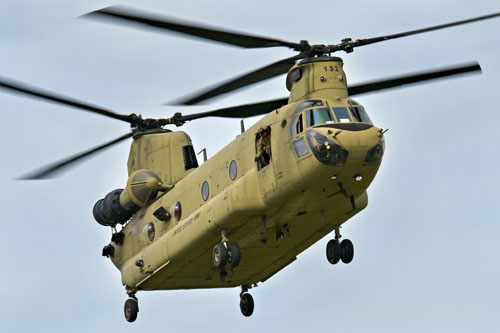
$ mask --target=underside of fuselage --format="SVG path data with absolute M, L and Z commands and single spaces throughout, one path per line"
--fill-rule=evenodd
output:
M 212 245 L 220 240 L 220 236 L 216 232 L 204 242 L 204 249 L 195 258 L 181 257 L 171 261 L 164 267 L 142 283 L 139 288 L 145 290 L 159 290 L 234 287 L 243 285 L 250 286 L 256 283 L 263 282 L 294 261 L 299 254 L 330 233 L 338 226 L 345 222 L 367 206 L 367 196 L 365 191 L 354 202 L 342 192 L 325 192 L 321 195 L 311 195 L 318 198 L 313 203 L 302 206 L 291 203 L 287 203 L 280 208 L 275 216 L 255 216 L 248 219 L 230 233 L 229 240 L 240 245 L 241 253 L 241 262 L 238 267 L 228 272 L 227 278 L 223 283 L 219 277 L 220 271 L 212 265 Z M 299 196 L 312 196 L 306 191 L 297 191 L 298 197 L 296 203 L 303 201 Z M 284 237 L 279 240 L 278 233 L 283 232 Z

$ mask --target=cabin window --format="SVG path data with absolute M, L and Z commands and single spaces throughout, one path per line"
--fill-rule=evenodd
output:
M 305 155 L 309 153 L 309 151 L 305 142 L 304 138 L 303 137 L 298 140 L 292 141 L 292 144 L 296 154 L 298 158 L 300 158 Z
M 341 123 L 350 122 L 352 121 L 347 108 L 345 107 L 334 107 L 332 108 L 336 118 L 337 118 L 337 121 Z
M 315 125 L 334 122 L 334 120 L 328 108 L 317 108 L 315 109 L 307 110 L 306 113 L 306 127 L 310 127 Z
M 232 160 L 229 167 L 229 175 L 231 179 L 231 180 L 235 180 L 237 175 L 237 165 L 235 160 Z
M 190 169 L 199 167 L 196 156 L 194 149 L 192 145 L 182 146 L 184 161 L 185 167 L 185 171 Z
M 202 185 L 202 187 L 201 191 L 203 200 L 206 201 L 208 199 L 209 195 L 209 185 L 207 181 L 204 181 Z
M 182 216 L 182 208 L 180 202 L 176 202 L 173 207 L 174 216 L 178 222 L 181 218 Z
M 151 221 L 148 225 L 147 229 L 148 237 L 150 241 L 153 241 L 155 237 L 155 229 L 153 221 L 152 223 Z

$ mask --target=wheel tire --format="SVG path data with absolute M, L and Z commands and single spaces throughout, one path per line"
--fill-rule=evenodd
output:
M 124 307 L 124 311 L 125 319 L 129 322 L 133 322 L 136 320 L 139 309 L 138 308 L 138 303 L 136 299 L 130 298 L 126 300 Z
M 326 248 L 326 252 L 327 260 L 332 264 L 337 264 L 341 258 L 343 252 L 339 243 L 338 240 L 334 239 L 329 241 Z
M 254 303 L 253 298 L 249 293 L 245 293 L 241 295 L 240 302 L 240 308 L 241 312 L 245 317 L 249 317 L 253 314 L 254 308 Z
M 228 253 L 228 258 L 227 262 L 228 262 L 231 268 L 235 268 L 239 265 L 241 257 L 241 254 L 240 249 L 238 245 L 234 243 L 230 243 L 232 244 L 229 244 L 227 249 Z
M 342 262 L 346 263 L 346 264 L 350 263 L 353 259 L 354 255 L 354 247 L 352 242 L 348 239 L 344 239 L 340 244 L 340 246 L 342 250 L 342 254 L 341 258 Z
M 224 244 L 223 243 L 219 243 L 214 246 L 213 251 L 213 261 L 214 265 L 218 268 L 222 268 L 227 264 L 228 256 L 228 252 Z

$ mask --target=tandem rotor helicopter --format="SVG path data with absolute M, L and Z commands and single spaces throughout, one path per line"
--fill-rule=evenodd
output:
M 294 261 L 299 254 L 331 232 L 336 236 L 327 243 L 326 256 L 330 264 L 350 263 L 354 256 L 354 245 L 349 239 L 341 239 L 340 226 L 368 205 L 367 189 L 378 172 L 384 152 L 384 130 L 375 126 L 362 106 L 351 98 L 355 95 L 479 71 L 479 65 L 475 63 L 395 77 L 357 85 L 348 85 L 342 59 L 331 54 L 341 51 L 348 53 L 361 46 L 498 17 L 499 13 L 391 35 L 355 40 L 347 38 L 334 45 L 311 45 L 305 40 L 296 43 L 207 27 L 113 5 L 83 16 L 87 18 L 130 24 L 175 32 L 225 44 L 247 48 L 286 47 L 293 49 L 297 54 L 225 82 L 182 100 L 181 104 L 192 105 L 285 73 L 290 97 L 185 115 L 177 113 L 168 118 L 152 119 L 135 114 L 124 115 L 90 104 L 12 80 L 0 77 L 0 87 L 5 90 L 99 114 L 129 123 L 131 131 L 114 140 L 26 175 L 23 179 L 40 179 L 50 177 L 94 154 L 129 138 L 133 138 L 127 166 L 129 177 L 124 188 L 111 191 L 94 205 L 93 214 L 97 222 L 113 229 L 111 241 L 101 251 L 120 271 L 128 297 L 124 306 L 125 319 L 130 322 L 137 320 L 138 308 L 137 291 L 241 287 L 240 310 L 245 317 L 252 316 L 255 301 L 247 291 L 258 283 L 265 281 Z M 200 166 L 188 133 L 164 128 L 170 125 L 181 126 L 188 121 L 209 117 L 245 118 L 259 115 L 264 117 L 246 131 L 243 126 L 239 136 Z

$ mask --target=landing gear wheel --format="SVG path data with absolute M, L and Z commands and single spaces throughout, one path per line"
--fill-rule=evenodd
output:
M 214 265 L 218 268 L 222 268 L 227 264 L 228 256 L 228 251 L 223 243 L 219 243 L 214 246 L 213 251 L 213 261 Z
M 338 240 L 336 239 L 332 239 L 334 240 L 330 240 L 327 244 L 326 251 L 327 260 L 332 264 L 337 264 L 341 258 L 342 252 L 341 245 L 340 245 Z
M 124 311 L 125 319 L 129 322 L 133 322 L 136 320 L 139 309 L 138 307 L 138 303 L 137 299 L 133 298 L 130 298 L 126 300 L 124 307 Z
M 340 244 L 341 250 L 342 248 L 342 253 L 341 258 L 342 262 L 346 263 L 346 264 L 350 263 L 353 259 L 354 253 L 354 247 L 352 242 L 348 239 L 344 239 Z
M 240 308 L 241 312 L 245 317 L 249 317 L 253 314 L 254 308 L 254 304 L 253 297 L 248 293 L 243 293 L 240 298 Z
M 228 254 L 228 258 L 227 261 L 229 264 L 231 268 L 235 268 L 239 265 L 241 257 L 241 254 L 240 249 L 238 245 L 234 243 L 230 243 L 232 244 L 229 244 L 227 250 Z

